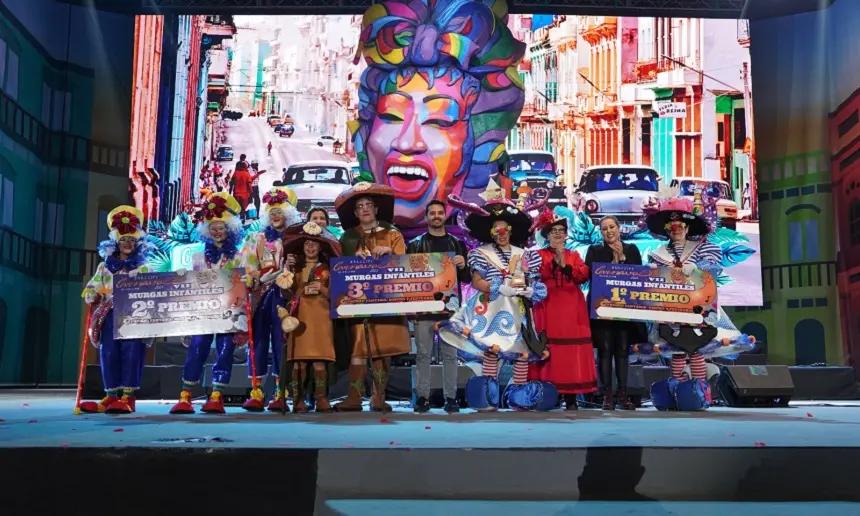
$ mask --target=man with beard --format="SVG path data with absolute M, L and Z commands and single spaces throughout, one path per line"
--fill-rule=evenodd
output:
M 445 228 L 446 212 L 446 204 L 438 200 L 431 200 L 425 208 L 425 217 L 428 227 L 428 231 L 412 240 L 407 247 L 407 254 L 434 253 L 455 253 L 453 261 L 457 268 L 458 282 L 468 284 L 472 279 L 466 264 L 466 247 L 462 241 L 447 233 Z M 417 397 L 414 412 L 424 413 L 430 410 L 429 396 L 430 386 L 430 360 L 435 338 L 434 324 L 450 317 L 450 313 L 434 315 L 429 314 L 416 317 L 414 329 L 416 348 L 416 365 L 413 376 L 413 388 Z M 439 344 L 443 363 L 443 390 L 445 401 L 444 410 L 449 413 L 460 412 L 456 399 L 458 363 L 457 362 L 457 349 L 439 340 Z M 454 302 L 453 310 L 459 307 L 460 294 Z

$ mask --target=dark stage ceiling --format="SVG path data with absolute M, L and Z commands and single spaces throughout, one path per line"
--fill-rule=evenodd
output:
M 823 8 L 837 0 L 508 0 L 511 13 L 538 14 L 592 15 L 658 17 L 741 18 L 756 19 L 784 16 Z M 274 14 L 291 15 L 314 14 L 361 14 L 376 1 L 372 0 L 60 0 L 72 4 L 94 6 L 98 9 L 133 14 Z

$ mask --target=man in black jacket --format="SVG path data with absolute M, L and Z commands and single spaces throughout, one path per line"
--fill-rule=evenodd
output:
M 471 282 L 471 276 L 466 264 L 466 247 L 462 241 L 447 233 L 445 228 L 446 206 L 442 201 L 434 200 L 428 203 L 425 209 L 425 219 L 428 225 L 428 232 L 421 235 L 410 241 L 407 247 L 407 254 L 432 253 L 455 253 L 454 262 L 457 268 L 458 279 L 461 284 Z M 430 388 L 430 358 L 433 348 L 435 333 L 434 326 L 438 321 L 448 319 L 448 314 L 418 316 L 415 320 L 414 330 L 416 347 L 416 367 L 414 373 L 414 388 L 416 392 L 417 400 L 414 408 L 415 412 L 424 413 L 430 410 L 430 405 L 428 400 Z M 440 341 L 439 344 L 443 362 L 443 391 L 446 401 L 444 409 L 449 413 L 460 412 L 456 399 L 458 366 L 456 349 Z M 458 300 L 462 298 L 458 291 Z

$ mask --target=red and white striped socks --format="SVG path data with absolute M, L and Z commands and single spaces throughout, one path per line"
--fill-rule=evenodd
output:
M 690 360 L 690 372 L 692 378 L 696 379 L 707 380 L 707 365 L 703 356 L 700 353 L 696 352 L 689 355 L 683 354 L 673 354 L 671 361 L 671 373 L 673 377 L 680 380 L 684 380 L 684 370 L 686 365 L 688 355 Z
M 522 361 L 514 361 L 513 380 L 514 385 L 523 385 L 527 383 L 528 379 L 528 362 Z
M 489 376 L 494 378 L 498 378 L 498 363 L 499 359 L 498 355 L 493 353 L 489 351 L 484 351 L 483 355 L 482 364 L 482 376 Z
M 707 380 L 707 365 L 703 356 L 700 353 L 696 352 L 690 355 L 691 371 L 692 377 L 696 379 Z

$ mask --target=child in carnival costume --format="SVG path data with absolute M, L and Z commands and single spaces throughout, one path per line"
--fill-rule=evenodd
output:
M 546 298 L 547 290 L 540 278 L 541 259 L 538 254 L 511 244 L 522 244 L 528 239 L 531 221 L 525 210 L 518 209 L 515 203 L 504 197 L 501 189 L 491 180 L 483 196 L 487 203 L 481 208 L 473 207 L 465 222 L 472 237 L 483 244 L 468 253 L 467 262 L 472 272 L 472 285 L 477 291 L 450 319 L 437 325 L 439 338 L 458 349 L 464 357 L 482 362 L 482 376 L 471 377 L 466 388 L 468 402 L 471 408 L 490 411 L 497 410 L 500 402 L 498 379 L 500 359 L 513 362 L 513 383 L 504 394 L 510 407 L 528 409 L 544 403 L 553 406 L 557 403 L 557 393 L 551 385 L 541 381 L 527 382 L 529 363 L 544 360 L 549 357 L 548 349 L 531 349 L 530 345 L 538 336 L 525 323 L 531 311 L 528 302 L 537 303 Z M 545 397 L 546 392 L 555 392 L 554 397 Z
M 211 195 L 202 208 L 202 220 L 197 229 L 199 235 L 204 244 L 204 251 L 192 256 L 193 271 L 225 271 L 228 275 L 236 271 L 246 274 L 246 254 L 242 249 L 243 235 L 240 215 L 241 207 L 237 200 L 228 193 L 220 192 Z M 184 366 L 182 379 L 183 385 L 179 400 L 170 410 L 170 414 L 194 414 L 194 409 L 191 403 L 193 387 L 200 383 L 206 361 L 215 340 L 216 359 L 212 369 L 212 392 L 201 410 L 206 413 L 224 414 L 225 410 L 221 390 L 230 383 L 233 361 L 233 352 L 236 345 L 243 345 L 247 340 L 247 333 L 222 333 L 198 335 L 183 339 L 183 343 L 189 348 Z M 177 274 L 184 275 L 187 271 L 180 269 Z
M 114 275 L 124 275 L 135 276 L 139 273 L 148 271 L 146 260 L 153 247 L 146 239 L 146 234 L 143 230 L 143 213 L 135 207 L 124 205 L 113 209 L 107 216 L 107 225 L 110 231 L 109 239 L 100 243 L 98 250 L 104 261 L 99 264 L 95 273 L 82 292 L 82 298 L 93 309 L 88 335 L 90 342 L 99 349 L 100 364 L 106 396 L 100 402 L 87 401 L 80 404 L 80 411 L 90 413 L 109 413 L 121 414 L 135 412 L 135 391 L 139 389 L 143 371 L 146 348 L 149 344 L 140 339 L 114 339 L 113 303 L 112 297 Z
M 253 282 L 252 295 L 252 314 L 254 357 L 256 362 L 253 369 L 248 355 L 248 364 L 249 378 L 256 371 L 258 385 L 265 380 L 271 351 L 273 372 L 276 386 L 278 384 L 283 343 L 283 334 L 277 308 L 285 305 L 280 289 L 275 286 L 275 281 L 294 259 L 283 252 L 283 240 L 286 229 L 301 220 L 296 208 L 297 198 L 293 190 L 282 187 L 274 187 L 263 196 L 264 207 L 261 221 L 262 229 L 250 242 L 252 249 L 248 256 L 248 265 Z M 252 396 L 242 405 L 245 410 L 259 412 L 265 408 L 262 396 Z M 276 390 L 275 398 L 269 403 L 268 408 L 275 411 L 280 405 L 280 391 Z
M 712 228 L 690 200 L 682 197 L 673 197 L 663 201 L 658 210 L 647 216 L 646 223 L 653 235 L 669 239 L 668 243 L 653 251 L 648 257 L 648 263 L 652 268 L 669 267 L 675 273 L 688 277 L 697 269 L 709 272 L 716 279 L 722 271 L 722 252 L 720 248 L 706 239 Z M 649 333 L 649 343 L 633 346 L 633 352 L 641 356 L 656 355 L 671 357 L 672 376 L 679 380 L 684 380 L 687 358 L 690 360 L 690 376 L 694 379 L 707 381 L 706 358 L 732 357 L 755 348 L 755 338 L 741 333 L 732 323 L 721 308 L 704 316 L 708 325 L 716 327 L 716 337 L 695 349 L 683 349 L 677 344 L 670 344 L 660 333 L 660 324 L 652 324 Z M 671 325 L 673 332 L 677 336 L 684 325 Z

